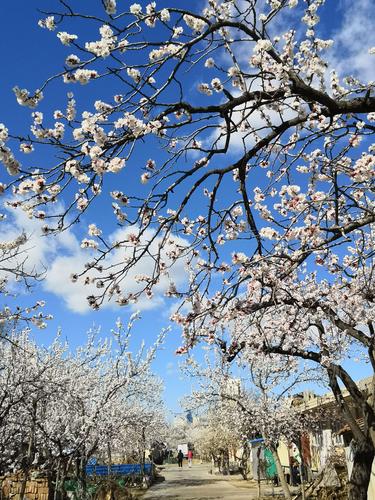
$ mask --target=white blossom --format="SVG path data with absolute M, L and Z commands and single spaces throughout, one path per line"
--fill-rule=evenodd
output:
M 48 16 L 47 18 L 39 20 L 38 23 L 39 27 L 44 28 L 45 28 L 51 31 L 55 30 L 56 27 L 55 20 L 54 16 Z
M 58 32 L 57 35 L 62 44 L 68 46 L 78 38 L 78 36 L 74 34 L 70 34 L 66 32 Z
M 105 9 L 108 14 L 111 15 L 116 14 L 116 0 L 104 0 Z
M 140 4 L 135 3 L 130 6 L 130 12 L 135 15 L 138 16 L 141 14 L 142 10 L 142 8 Z

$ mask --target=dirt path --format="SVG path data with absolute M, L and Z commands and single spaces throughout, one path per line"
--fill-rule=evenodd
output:
M 248 489 L 238 488 L 231 483 L 228 478 L 209 474 L 209 465 L 194 465 L 190 470 L 186 465 L 180 470 L 177 465 L 170 465 L 161 471 L 161 475 L 165 477 L 165 481 L 158 483 L 151 487 L 143 498 L 146 500 L 169 499 L 202 500 L 217 500 L 228 499 L 235 500 L 256 498 L 256 493 Z

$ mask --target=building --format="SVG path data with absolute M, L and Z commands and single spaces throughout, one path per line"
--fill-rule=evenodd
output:
M 329 393 L 319 396 L 309 393 L 295 395 L 293 403 L 302 413 L 316 413 L 317 428 L 314 432 L 310 432 L 306 435 L 305 442 L 305 449 L 302 448 L 302 452 L 304 461 L 311 469 L 313 473 L 319 472 L 325 467 L 328 458 L 332 452 L 345 457 L 349 479 L 352 470 L 353 462 L 353 453 L 351 445 L 353 437 L 350 427 L 345 421 L 337 412 L 336 402 L 333 394 Z M 373 396 L 373 377 L 368 377 L 357 382 L 357 386 L 368 399 Z M 344 398 L 351 407 L 354 416 L 359 426 L 363 425 L 363 420 L 360 415 L 355 406 L 351 404 L 351 397 L 349 393 L 346 389 L 342 389 L 342 394 Z M 375 460 L 372 467 L 372 476 L 369 487 L 368 496 L 369 499 L 375 499 Z

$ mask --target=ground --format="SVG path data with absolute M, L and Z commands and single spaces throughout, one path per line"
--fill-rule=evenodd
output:
M 213 475 L 209 473 L 211 466 L 204 464 L 194 464 L 190 470 L 186 465 L 180 470 L 177 465 L 168 465 L 160 472 L 160 476 L 164 476 L 165 480 L 153 485 L 147 492 L 143 498 L 145 500 L 171 499 L 200 500 L 219 500 L 227 499 L 236 500 L 257 498 L 256 484 L 251 481 L 245 481 L 239 478 L 224 476 Z M 272 495 L 272 487 L 262 485 L 262 493 Z

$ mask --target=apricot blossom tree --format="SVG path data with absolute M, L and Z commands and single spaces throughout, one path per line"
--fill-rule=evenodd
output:
M 110 465 L 115 457 L 128 456 L 138 452 L 139 435 L 143 432 L 147 444 L 154 439 L 153 429 L 141 423 L 150 419 L 156 429 L 163 425 L 161 395 L 162 383 L 150 372 L 150 364 L 161 341 L 162 336 L 148 352 L 141 346 L 140 350 L 133 354 L 129 352 L 132 320 L 127 327 L 119 322 L 109 338 L 100 339 L 98 331 L 89 333 L 87 344 L 71 352 L 67 343 L 57 338 L 49 348 L 40 347 L 31 339 L 28 330 L 18 333 L 3 341 L 0 368 L 0 468 L 2 474 L 20 472 L 24 478 L 24 488 L 28 476 L 33 469 L 44 470 L 46 474 L 55 484 L 56 491 L 60 491 L 68 474 L 74 473 L 79 483 L 81 498 L 85 498 L 86 473 L 85 468 L 90 458 L 95 455 L 102 462 Z
M 263 438 L 264 445 L 271 451 L 277 468 L 277 472 L 286 498 L 292 498 L 277 450 L 282 441 L 288 445 L 300 442 L 301 435 L 305 432 L 314 430 L 317 423 L 317 416 L 302 412 L 293 403 L 293 395 L 301 386 L 318 378 L 317 370 L 301 366 L 297 359 L 290 359 L 278 354 L 269 355 L 259 352 L 255 355 L 242 353 L 240 365 L 235 371 L 228 361 L 226 354 L 218 350 L 214 362 L 207 358 L 203 366 L 191 359 L 186 365 L 187 372 L 199 382 L 199 386 L 187 400 L 187 404 L 194 405 L 197 413 L 202 415 L 202 420 L 206 422 L 206 429 L 203 428 L 199 441 L 204 449 L 209 449 L 214 457 L 218 451 L 228 458 L 230 450 L 239 451 L 242 473 L 246 477 L 249 454 L 249 440 L 258 437 Z
M 171 0 L 170 7 L 136 3 L 123 8 L 113 0 L 104 0 L 86 7 L 63 0 L 56 2 L 38 23 L 47 36 L 66 47 L 66 58 L 35 92 L 17 87 L 13 88 L 18 104 L 32 109 L 30 130 L 9 131 L 1 125 L 0 158 L 9 175 L 0 187 L 9 208 L 25 211 L 29 216 L 43 221 L 46 236 L 70 228 L 109 194 L 115 223 L 125 227 L 120 239 L 111 238 L 96 220 L 89 226 L 80 246 L 88 251 L 87 265 L 73 273 L 72 280 L 87 283 L 89 306 L 98 310 L 108 299 L 123 305 L 136 302 L 142 294 L 150 298 L 161 282 L 169 282 L 167 295 L 178 300 L 180 306 L 171 319 L 182 327 L 183 342 L 178 352 L 186 352 L 200 341 L 220 344 L 230 360 L 246 348 L 289 356 L 300 356 L 329 368 L 330 382 L 340 403 L 339 378 L 360 405 L 364 400 L 336 360 L 349 354 L 352 342 L 366 347 L 373 362 L 373 287 L 363 295 L 360 285 L 363 276 L 372 277 L 373 244 L 371 229 L 375 220 L 373 195 L 375 110 L 374 83 L 348 68 L 334 69 L 335 40 L 323 37 L 326 12 L 323 0 L 228 0 L 209 0 L 204 7 L 185 8 Z M 359 447 L 359 475 L 353 479 L 351 498 L 365 498 L 374 445 L 363 446 L 375 423 L 372 409 L 363 404 L 367 425 L 364 437 L 348 415 Z M 358 290 L 356 305 L 364 298 L 367 331 L 359 327 L 349 297 L 352 289 Z M 54 109 L 43 111 L 43 96 L 51 95 L 63 80 L 69 91 L 67 99 L 54 96 Z M 226 344 L 221 332 L 234 320 L 244 321 L 232 342 Z M 187 266 L 187 283 L 175 285 L 173 270 L 179 260 Z M 91 98 L 73 89 L 85 84 L 100 91 L 101 98 Z M 34 167 L 33 151 L 46 150 L 45 163 Z M 152 270 L 132 277 L 133 270 L 146 259 Z M 126 286 L 129 276 L 140 284 L 136 292 L 129 292 Z M 359 56 L 375 54 L 375 49 L 369 45 Z M 263 339 L 265 324 L 272 342 Z M 62 206 L 58 213 L 51 206 Z
M 77 221 L 104 190 L 109 176 L 139 178 L 139 191 L 110 191 L 116 221 L 129 229 L 124 241 L 107 241 L 103 229 L 92 223 L 81 246 L 97 250 L 97 256 L 71 278 L 76 280 L 87 277 L 97 285 L 97 293 L 88 298 L 91 307 L 98 308 L 109 296 L 124 305 L 143 292 L 152 295 L 152 289 L 178 258 L 186 258 L 192 269 L 189 291 L 170 289 L 170 295 L 186 294 L 199 303 L 216 275 L 223 275 L 223 289 L 217 288 L 205 311 L 236 297 L 243 282 L 245 286 L 254 267 L 279 278 L 288 276 L 312 255 L 319 261 L 329 260 L 331 248 L 374 221 L 370 195 L 374 163 L 371 143 L 375 107 L 372 86 L 353 76 L 338 75 L 332 67 L 328 76 L 329 50 L 335 41 L 319 39 L 319 13 L 323 0 L 303 2 L 288 0 L 261 3 L 210 0 L 202 11 L 192 12 L 173 6 L 159 10 L 155 3 L 130 5 L 129 10 L 116 12 L 116 2 L 104 2 L 103 13 L 81 13 L 62 1 L 39 24 L 49 37 L 55 36 L 68 50 L 61 72 L 49 78 L 33 93 L 17 87 L 13 90 L 20 105 L 35 109 L 57 80 L 62 78 L 69 87 L 107 80 L 108 95 L 92 103 L 78 103 L 70 91 L 65 111 L 55 109 L 53 118 L 33 110 L 30 132 L 23 136 L 10 133 L 2 126 L 1 159 L 11 177 L 1 191 L 14 193 L 7 205 L 24 210 L 32 217 L 45 219 L 44 233 L 58 232 Z M 145 255 L 151 255 L 155 264 L 152 274 L 137 276 L 142 286 L 136 296 L 128 296 L 123 284 L 129 270 Z M 18 157 L 43 146 L 55 151 L 57 157 L 36 169 Z M 146 141 L 161 148 L 159 157 L 132 160 Z M 85 41 L 78 30 L 91 21 L 98 27 L 98 39 Z M 292 10 L 288 30 L 275 35 L 273 26 Z M 64 198 L 64 212 L 51 215 L 49 205 Z M 106 257 L 112 252 L 119 256 L 107 269 Z M 193 95 L 188 92 L 198 73 L 203 79 L 193 86 Z M 71 33 L 70 24 L 79 20 L 77 33 Z M 232 251 L 231 263 L 221 260 Z M 18 143 L 21 153 L 11 146 Z M 198 313 L 189 315 L 190 322 Z M 77 105 L 86 109 L 79 113 Z

